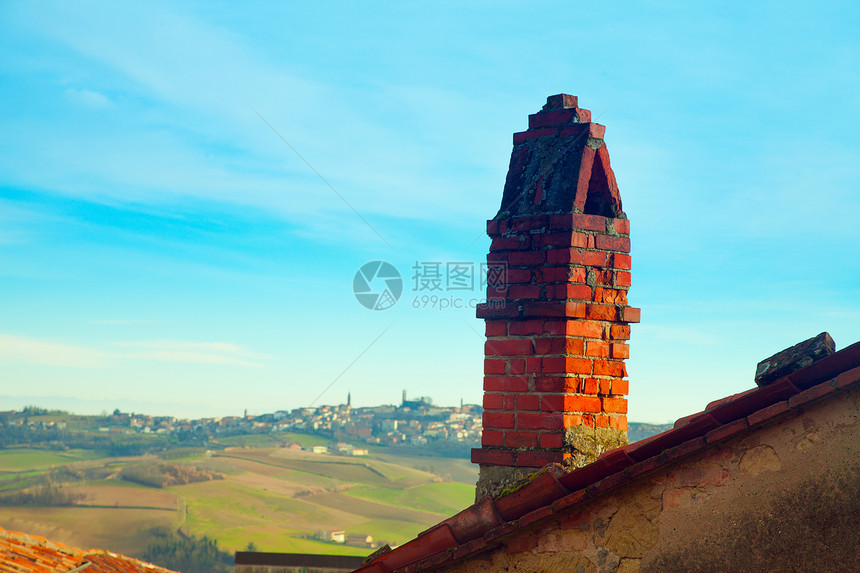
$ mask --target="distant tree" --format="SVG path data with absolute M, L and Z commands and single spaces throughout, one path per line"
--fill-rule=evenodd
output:
M 247 544 L 245 551 L 250 552 L 257 552 L 258 550 L 257 546 L 255 545 L 253 541 L 252 541 Z

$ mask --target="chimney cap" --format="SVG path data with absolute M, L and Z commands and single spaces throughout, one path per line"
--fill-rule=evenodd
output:
M 544 111 L 578 107 L 578 97 L 573 95 L 565 94 L 558 94 L 547 97 L 547 102 L 542 108 Z

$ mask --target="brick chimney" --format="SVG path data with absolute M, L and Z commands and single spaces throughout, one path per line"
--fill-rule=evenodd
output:
M 590 111 L 578 108 L 576 96 L 562 94 L 549 97 L 541 112 L 529 116 L 529 130 L 513 135 L 513 148 L 500 211 L 486 228 L 492 242 L 488 258 L 487 303 L 478 307 L 477 316 L 486 320 L 483 433 L 481 448 L 472 450 L 472 462 L 480 464 L 477 498 L 499 493 L 521 478 L 552 462 L 576 468 L 590 463 L 606 450 L 627 443 L 627 381 L 624 359 L 629 356 L 630 323 L 639 322 L 639 309 L 628 306 L 627 291 L 631 283 L 629 227 L 603 138 L 606 127 L 592 122 Z

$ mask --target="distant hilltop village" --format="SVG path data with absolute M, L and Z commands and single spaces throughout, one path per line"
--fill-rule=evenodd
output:
M 353 408 L 349 393 L 345 404 L 299 408 L 258 415 L 229 416 L 196 419 L 192 420 L 115 411 L 101 416 L 77 416 L 30 406 L 19 412 L 11 411 L 0 412 L 0 426 L 8 430 L 64 432 L 74 430 L 85 430 L 114 435 L 162 435 L 184 443 L 205 442 L 211 437 L 252 434 L 305 433 L 331 438 L 337 453 L 357 455 L 367 454 L 366 450 L 339 443 L 346 441 L 389 446 L 423 446 L 431 442 L 446 442 L 472 444 L 480 440 L 482 407 L 463 403 L 458 407 L 434 406 L 430 397 L 409 400 L 404 389 L 401 404 Z M 326 446 L 317 446 L 315 450 L 327 451 Z

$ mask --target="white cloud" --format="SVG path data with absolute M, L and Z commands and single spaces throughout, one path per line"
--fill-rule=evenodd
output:
M 107 366 L 113 357 L 111 354 L 98 349 L 64 342 L 26 337 L 0 333 L 0 365 L 23 364 L 79 368 L 97 368 Z
M 154 340 L 116 343 L 116 346 L 131 349 L 131 352 L 124 352 L 117 355 L 125 358 L 137 360 L 229 365 L 260 368 L 264 365 L 257 361 L 268 357 L 266 355 L 255 353 L 239 345 L 222 342 L 195 342 L 171 340 Z

